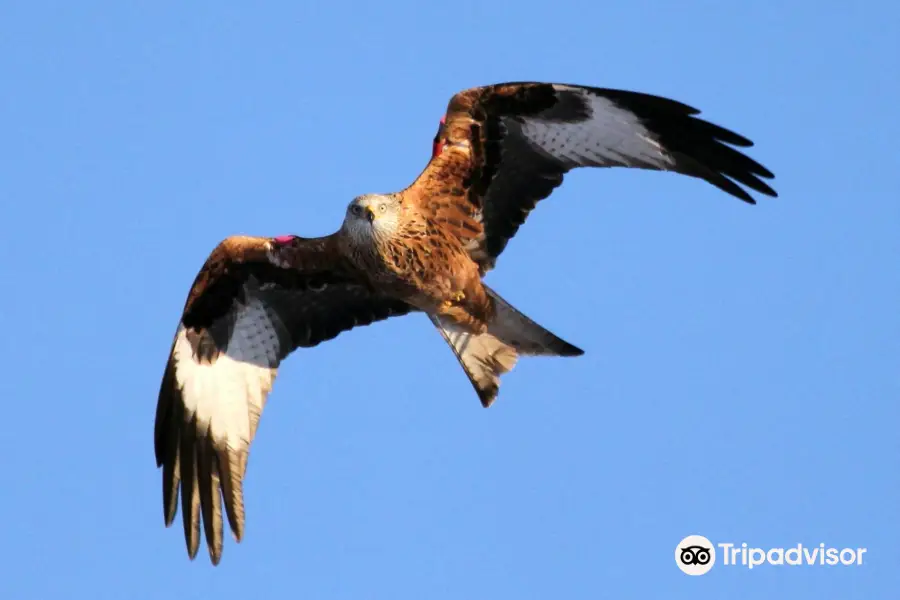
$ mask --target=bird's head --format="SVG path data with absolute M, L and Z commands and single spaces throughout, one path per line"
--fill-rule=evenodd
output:
M 356 198 L 349 204 L 344 221 L 344 228 L 350 236 L 360 241 L 383 240 L 392 236 L 397 229 L 400 221 L 401 206 L 398 197 L 391 195 L 367 194 Z

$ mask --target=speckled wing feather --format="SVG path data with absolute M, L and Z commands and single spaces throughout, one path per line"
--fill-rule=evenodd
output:
M 216 246 L 193 283 L 175 336 L 159 394 L 155 426 L 155 450 L 157 466 L 162 467 L 165 525 L 171 525 L 177 513 L 180 486 L 184 532 L 189 555 L 193 560 L 199 548 L 201 519 L 212 563 L 219 564 L 223 542 L 222 503 L 235 539 L 242 539 L 245 521 L 242 488 L 251 443 L 280 363 L 297 347 L 313 347 L 350 329 L 409 312 L 411 308 L 403 302 L 377 295 L 358 282 L 351 270 L 344 268 L 328 238 L 307 239 L 296 238 L 281 252 L 273 254 L 270 238 L 232 237 Z M 289 255 L 290 265 L 280 260 Z
M 453 95 L 435 141 L 435 155 L 418 179 L 402 193 L 410 201 L 454 228 L 484 272 L 494 267 L 496 259 L 539 201 L 547 197 L 562 183 L 565 172 L 578 167 L 626 167 L 675 172 L 702 179 L 747 203 L 756 203 L 744 187 L 773 197 L 778 195 L 763 179 L 773 178 L 772 172 L 731 146 L 748 147 L 754 144 L 743 136 L 695 117 L 700 111 L 674 100 L 636 92 L 562 84 L 523 82 L 473 88 Z

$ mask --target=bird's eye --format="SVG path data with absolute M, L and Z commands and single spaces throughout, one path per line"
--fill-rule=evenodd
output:
M 383 213 L 385 212 L 387 207 L 386 206 L 385 204 L 380 204 L 379 206 L 379 210 L 382 214 Z
M 355 215 L 359 215 L 361 211 L 361 207 L 357 204 L 351 204 L 349 208 L 351 213 Z

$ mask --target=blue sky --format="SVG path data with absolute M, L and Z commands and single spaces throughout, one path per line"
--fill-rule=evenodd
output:
M 900 199 L 896 4 L 816 2 L 521 2 L 334 3 L 0 2 L 0 230 L 5 288 L 2 301 L 4 430 L 0 598 L 22 598 L 296 597 L 301 598 L 888 598 L 900 584 L 896 546 L 900 531 L 899 313 Z M 576 359 L 524 358 L 504 382 L 498 402 L 484 411 L 445 344 L 422 315 L 383 322 L 291 356 L 281 370 L 252 450 L 246 488 L 248 519 L 243 543 L 227 539 L 222 564 L 212 569 L 205 550 L 188 562 L 180 527 L 164 528 L 151 432 L 159 381 L 188 287 L 210 249 L 228 234 L 319 236 L 336 230 L 348 201 L 358 193 L 401 189 L 425 166 L 438 119 L 452 93 L 471 86 L 523 78 L 633 89 L 673 97 L 703 109 L 703 116 L 755 140 L 751 155 L 774 171 L 780 198 L 749 207 L 705 183 L 663 172 L 581 170 L 536 210 L 487 279 L 513 305 L 587 353 Z M 716 567 L 704 577 L 685 577 L 674 564 L 673 549 L 688 534 L 768 548 L 801 544 L 868 547 L 863 567 Z

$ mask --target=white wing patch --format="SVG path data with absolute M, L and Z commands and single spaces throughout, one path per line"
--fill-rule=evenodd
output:
M 622 109 L 610 100 L 584 91 L 564 86 L 554 86 L 559 90 L 578 95 L 591 107 L 591 117 L 587 120 L 574 123 L 543 121 L 538 118 L 526 118 L 522 126 L 523 135 L 533 144 L 567 164 L 582 166 L 644 165 L 658 169 L 665 170 L 673 165 L 674 161 L 654 138 L 652 134 L 631 111 Z
M 182 392 L 186 419 L 196 414 L 199 431 L 204 431 L 208 425 L 212 438 L 234 450 L 246 450 L 254 437 L 260 416 L 276 375 L 279 362 L 280 344 L 278 328 L 284 327 L 258 298 L 249 298 L 247 305 L 238 305 L 237 316 L 227 348 L 210 363 L 197 362 L 183 326 L 179 326 L 174 347 L 176 381 Z

